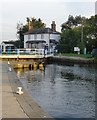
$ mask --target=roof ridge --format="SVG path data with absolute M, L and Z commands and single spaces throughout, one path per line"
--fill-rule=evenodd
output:
M 38 28 L 27 31 L 29 32 L 24 33 L 24 35 L 31 34 L 40 34 L 44 33 L 57 34 L 61 34 L 57 31 L 54 32 L 51 28 L 47 27 L 48 28 Z

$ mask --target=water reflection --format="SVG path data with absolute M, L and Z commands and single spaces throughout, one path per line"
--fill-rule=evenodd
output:
M 84 65 L 79 65 L 75 64 L 71 66 L 72 65 L 64 65 L 50 64 L 45 66 L 44 70 L 38 70 L 40 69 L 35 70 L 31 70 L 25 69 L 27 70 L 21 70 L 19 73 L 17 70 L 18 77 L 19 75 L 20 80 L 29 93 L 38 103 L 41 106 L 50 114 L 54 117 L 57 118 L 91 118 L 95 117 L 95 74 L 97 71 L 97 70 L 94 66 Z

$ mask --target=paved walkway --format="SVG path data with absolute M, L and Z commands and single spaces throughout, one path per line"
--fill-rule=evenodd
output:
M 2 116 L 2 64 L 1 66 L 2 62 L 1 60 L 0 62 L 0 120 L 1 120 Z
M 16 94 L 17 88 L 18 86 L 22 86 L 22 85 L 18 79 L 14 70 L 12 68 L 12 71 L 9 71 L 9 67 L 12 67 L 6 63 L 8 62 L 1 62 L 0 60 L 0 68 L 2 64 L 2 72 L 1 71 L 0 74 L 1 77 L 1 72 L 2 74 L 2 84 L 0 84 L 1 87 L 2 85 L 2 92 L 0 88 L 0 93 L 2 93 L 2 107 L 0 107 L 1 108 L 3 109 L 0 109 L 0 113 L 2 110 L 2 118 L 43 118 L 41 119 L 46 118 L 51 118 L 51 116 L 47 114 L 49 113 L 44 112 L 42 108 L 34 101 L 32 99 L 25 90 L 23 87 L 23 91 L 24 93 L 25 94 L 21 95 Z
M 8 66 L 5 62 L 2 62 L 2 117 L 5 118 L 11 118 L 9 117 L 14 118 L 28 118 L 28 116 L 24 113 L 17 100 L 13 93 L 10 83 L 8 73 L 9 75 Z
M 63 60 L 60 62 L 65 61 L 77 63 L 94 63 L 94 58 L 90 59 L 92 58 L 87 58 L 89 59 L 85 58 L 77 57 L 73 56 L 75 57 L 71 56 L 62 56 L 58 55 L 60 56 L 54 56 L 53 59 L 58 60 Z
M 87 58 L 89 59 L 80 57 L 72 56 L 62 56 L 58 55 L 60 56 L 53 56 L 56 58 L 62 58 L 66 59 L 79 60 L 84 60 L 87 61 L 92 59 L 90 58 L 91 59 Z

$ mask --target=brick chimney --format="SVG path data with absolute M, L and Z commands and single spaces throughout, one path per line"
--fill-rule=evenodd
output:
M 32 21 L 29 21 L 29 30 L 32 30 L 33 28 L 33 26 Z
M 51 28 L 53 32 L 56 32 L 56 26 L 55 21 L 52 21 Z

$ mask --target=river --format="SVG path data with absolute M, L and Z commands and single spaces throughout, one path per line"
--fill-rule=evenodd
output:
M 55 118 L 95 118 L 95 102 L 96 104 L 95 95 L 95 84 L 96 82 L 95 73 L 97 73 L 97 70 L 95 66 L 93 65 L 86 65 L 70 64 L 72 65 L 66 64 L 62 65 L 54 64 L 47 64 L 44 69 L 45 70 L 38 70 L 40 69 L 34 70 L 30 70 L 26 69 L 22 70 L 23 69 L 17 70 L 16 70 L 18 78 L 19 78 L 22 83 L 24 87 L 36 102 L 47 112 L 52 116 Z

